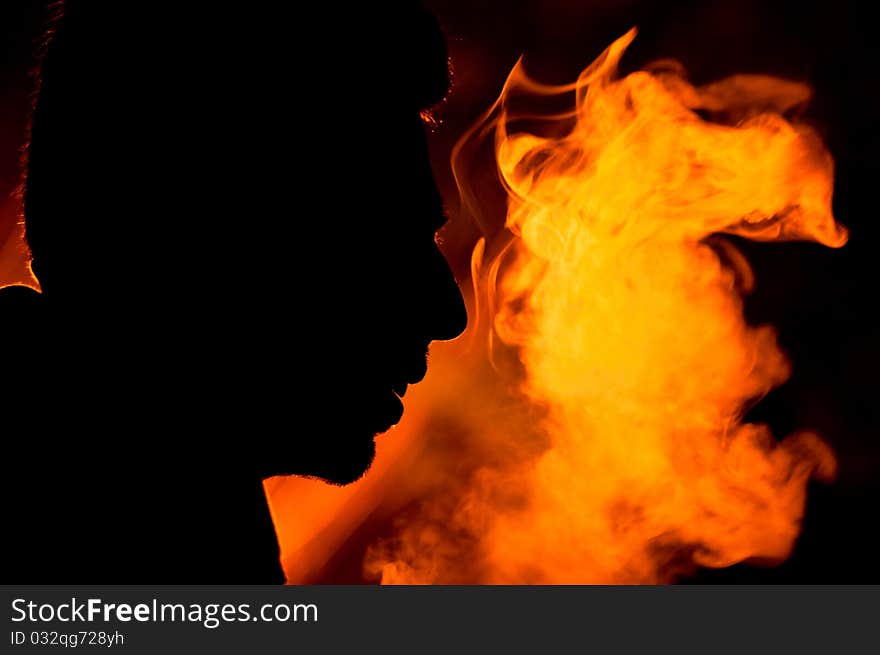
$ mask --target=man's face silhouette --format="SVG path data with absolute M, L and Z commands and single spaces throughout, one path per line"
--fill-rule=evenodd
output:
M 263 361 L 278 363 L 280 385 L 268 393 L 273 407 L 259 413 L 262 417 L 276 414 L 279 407 L 292 407 L 291 435 L 273 430 L 260 455 L 262 473 L 304 473 L 343 483 L 361 477 L 374 456 L 374 438 L 400 420 L 406 388 L 424 378 L 429 342 L 454 338 L 465 328 L 466 316 L 461 295 L 437 243 L 435 234 L 445 221 L 442 201 L 433 178 L 421 111 L 444 97 L 448 84 L 442 34 L 425 13 L 397 28 L 406 34 L 406 47 L 379 49 L 374 41 L 357 46 L 348 41 L 337 65 L 306 63 L 289 82 L 305 92 L 293 97 L 287 84 L 250 75 L 256 82 L 248 97 L 258 98 L 254 130 L 243 137 L 260 156 L 249 159 L 244 176 L 249 190 L 247 211 L 272 223 L 259 244 L 261 299 L 253 314 L 266 322 Z M 288 388 L 284 381 L 295 381 L 296 399 L 274 397 Z M 369 30 L 358 33 L 374 38 Z
M 436 233 L 446 220 L 430 167 L 424 129 L 418 111 L 371 117 L 351 144 L 349 134 L 323 141 L 339 146 L 311 154 L 308 162 L 319 171 L 334 171 L 345 160 L 342 173 L 306 183 L 310 199 L 304 224 L 293 230 L 277 255 L 270 258 L 284 269 L 274 279 L 282 282 L 280 310 L 294 317 L 297 324 L 288 334 L 297 335 L 286 351 L 287 369 L 302 389 L 305 413 L 293 422 L 292 452 L 284 453 L 278 442 L 265 450 L 267 472 L 301 472 L 344 483 L 357 478 L 368 468 L 374 453 L 374 437 L 400 420 L 407 387 L 425 377 L 429 342 L 454 338 L 464 329 L 466 318 L 462 297 L 436 241 Z M 276 333 L 267 344 L 286 343 L 285 335 Z M 275 312 L 264 304 L 257 315 Z M 273 330 L 291 323 L 289 319 L 279 321 Z
M 214 468 L 214 435 L 223 434 L 222 464 L 265 475 L 297 473 L 345 483 L 360 477 L 373 459 L 374 437 L 400 420 L 405 387 L 423 378 L 429 341 L 455 337 L 467 322 L 459 290 L 433 238 L 444 216 L 430 166 L 420 111 L 443 99 L 448 83 L 445 44 L 436 22 L 417 5 L 332 8 L 288 6 L 274 13 L 232 6 L 188 7 L 169 2 L 135 5 L 81 0 L 68 3 L 44 63 L 41 91 L 35 113 L 25 205 L 27 237 L 45 294 L 93 368 L 108 366 L 109 390 L 135 406 L 129 414 L 186 430 L 187 461 Z

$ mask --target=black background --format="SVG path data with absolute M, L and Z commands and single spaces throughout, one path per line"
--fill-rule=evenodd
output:
M 641 32 L 622 62 L 626 73 L 654 59 L 672 57 L 681 60 L 697 84 L 738 72 L 768 73 L 808 82 L 816 92 L 806 119 L 820 131 L 836 161 L 835 215 L 850 231 L 850 242 L 838 251 L 810 243 L 756 244 L 738 241 L 754 269 L 758 287 L 747 299 L 747 318 L 754 323 L 770 322 L 778 328 L 780 343 L 795 364 L 792 378 L 753 409 L 749 418 L 768 422 L 778 436 L 803 428 L 817 429 L 838 454 L 840 470 L 835 484 L 811 486 L 804 531 L 791 558 L 779 567 L 765 568 L 745 565 L 697 574 L 693 582 L 844 583 L 880 583 L 880 567 L 874 534 L 880 490 L 880 442 L 878 438 L 877 383 L 880 361 L 875 314 L 878 250 L 875 210 L 878 196 L 878 56 L 869 7 L 857 2 L 673 2 L 538 0 L 519 2 L 430 0 L 446 31 L 456 79 L 447 103 L 439 111 L 441 125 L 431 136 L 433 166 L 454 223 L 447 239 L 447 253 L 457 272 L 464 269 L 478 231 L 457 218 L 457 202 L 448 159 L 456 138 L 495 99 L 505 76 L 519 56 L 525 52 L 528 72 L 545 82 L 568 82 L 608 44 L 635 24 Z M 0 194 L 9 195 L 18 183 L 18 148 L 24 139 L 33 51 L 46 11 L 39 0 L 4 0 L 0 6 L 3 45 L 0 63 Z M 5 239 L 9 225 L 0 227 L 0 241 Z

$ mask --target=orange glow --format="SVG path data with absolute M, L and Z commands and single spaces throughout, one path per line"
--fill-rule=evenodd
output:
M 816 134 L 789 118 L 811 96 L 807 86 L 766 76 L 738 75 L 701 88 L 690 85 L 677 64 L 668 62 L 619 78 L 618 61 L 635 36 L 634 29 L 612 44 L 571 86 L 547 87 L 528 79 L 520 62 L 510 74 L 500 98 L 457 148 L 458 180 L 466 187 L 459 165 L 470 144 L 494 134 L 498 173 L 509 194 L 505 230 L 474 250 L 474 269 L 481 318 L 470 325 L 470 338 L 432 348 L 430 377 L 409 396 L 403 425 L 392 434 L 381 437 L 376 469 L 354 488 L 336 489 L 303 480 L 277 480 L 270 489 L 291 582 L 309 579 L 289 562 L 319 567 L 369 513 L 381 507 L 393 520 L 393 534 L 374 541 L 368 552 L 364 571 L 386 583 L 666 583 L 697 566 L 722 567 L 746 560 L 783 561 L 799 533 L 808 480 L 834 477 L 835 457 L 819 436 L 805 431 L 777 440 L 766 426 L 742 422 L 748 407 L 787 379 L 791 368 L 770 326 L 750 326 L 744 320 L 741 296 L 754 282 L 746 261 L 720 233 L 760 240 L 801 239 L 839 248 L 848 237 L 832 216 L 833 161 Z M 514 108 L 531 97 L 574 97 L 575 112 L 540 116 Z M 294 509 L 291 499 L 308 491 L 314 495 Z M 334 524 L 337 533 L 324 544 L 319 537 Z M 473 193 L 462 188 L 465 205 L 474 208 Z M 314 561 L 297 557 L 310 543 Z M 404 458 L 388 453 L 388 448 L 410 453 Z
M 39 284 L 30 268 L 31 255 L 24 238 L 24 231 L 21 222 L 21 212 L 19 196 L 15 194 L 0 205 L 0 251 L 0 288 L 16 285 L 27 286 L 39 291 Z

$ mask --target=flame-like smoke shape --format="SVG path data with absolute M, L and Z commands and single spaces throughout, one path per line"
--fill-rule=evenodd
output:
M 815 133 L 782 117 L 810 98 L 807 86 L 763 76 L 736 76 L 699 89 L 689 84 L 672 61 L 618 79 L 616 64 L 636 34 L 633 30 L 618 40 L 569 87 L 546 87 L 529 80 L 518 63 L 497 102 L 457 149 L 460 159 L 470 144 L 494 133 L 498 170 L 509 195 L 505 243 L 484 267 L 482 241 L 475 253 L 475 269 L 501 349 L 516 356 L 520 369 L 500 368 L 493 386 L 477 383 L 459 390 L 476 402 L 457 416 L 462 424 L 487 411 L 493 416 L 467 431 L 478 442 L 461 446 L 460 459 L 434 463 L 449 470 L 433 494 L 398 522 L 397 534 L 370 548 L 365 567 L 388 583 L 664 583 L 696 565 L 721 567 L 752 558 L 778 562 L 788 556 L 799 532 L 808 480 L 834 476 L 835 458 L 819 436 L 800 432 L 777 442 L 765 426 L 741 422 L 748 405 L 788 378 L 789 367 L 770 326 L 750 327 L 743 318 L 740 293 L 752 284 L 749 267 L 730 243 L 712 235 L 723 232 L 760 240 L 809 239 L 835 248 L 846 242 L 846 231 L 835 223 L 831 210 L 834 163 Z M 575 113 L 541 117 L 516 114 L 511 108 L 519 97 L 571 94 L 577 99 Z M 523 118 L 542 120 L 549 137 L 512 129 Z M 499 404 L 500 389 L 520 399 Z M 463 188 L 464 205 L 474 208 L 474 196 Z

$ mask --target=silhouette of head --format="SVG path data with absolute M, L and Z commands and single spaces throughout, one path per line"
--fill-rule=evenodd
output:
M 34 114 L 25 197 L 26 233 L 45 298 L 86 332 L 112 319 L 114 331 L 94 346 L 96 358 L 130 357 L 131 392 L 150 399 L 151 407 L 186 407 L 191 433 L 230 440 L 229 459 L 263 476 L 296 472 L 342 483 L 357 479 L 373 461 L 374 437 L 400 419 L 404 388 L 424 376 L 429 341 L 457 337 L 466 322 L 462 298 L 433 237 L 443 220 L 442 204 L 432 177 L 420 111 L 442 99 L 448 86 L 445 45 L 434 19 L 419 6 L 291 8 L 282 16 L 278 5 L 220 3 L 196 10 L 178 2 L 122 3 L 99 0 L 68 0 L 44 59 L 41 88 Z M 143 369 L 162 375 L 160 390 Z

